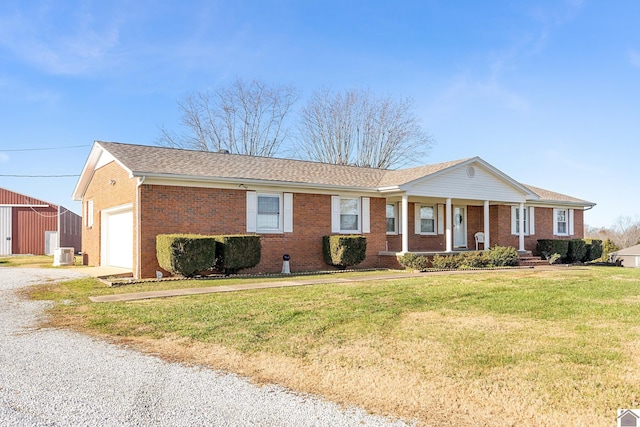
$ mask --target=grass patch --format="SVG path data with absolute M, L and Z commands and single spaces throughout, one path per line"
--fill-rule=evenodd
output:
M 13 255 L 9 256 L 0 257 L 0 267 L 4 266 L 7 267 L 20 267 L 43 268 L 68 268 L 68 266 L 64 267 L 53 267 L 53 263 L 54 257 L 47 255 Z M 78 266 L 82 265 L 82 257 L 76 255 L 74 258 L 74 266 Z
M 640 407 L 640 270 L 591 267 L 586 269 L 493 271 L 464 275 L 430 275 L 380 282 L 360 282 L 203 295 L 123 303 L 91 304 L 87 295 L 153 290 L 157 283 L 112 289 L 90 278 L 30 289 L 31 297 L 56 301 L 51 311 L 53 326 L 71 327 L 131 343 L 173 359 L 231 370 L 261 381 L 276 382 L 301 391 L 321 394 L 338 402 L 360 405 L 372 411 L 419 420 L 422 424 L 443 425 L 462 423 L 477 425 L 563 425 L 570 424 L 611 425 L 618 409 Z M 186 281 L 179 286 L 191 287 Z

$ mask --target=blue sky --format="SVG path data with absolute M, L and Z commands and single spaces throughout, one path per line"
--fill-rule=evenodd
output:
M 311 93 L 323 86 L 338 89 L 365 87 L 380 95 L 415 98 L 416 112 L 437 143 L 421 164 L 479 156 L 518 181 L 597 202 L 597 206 L 584 216 L 591 226 L 611 226 L 619 215 L 640 216 L 638 160 L 640 156 L 640 2 L 634 0 L 609 2 L 584 0 L 514 1 L 238 1 L 57 1 L 4 1 L 0 5 L 0 175 L 63 175 L 80 173 L 94 139 L 154 145 L 161 125 L 180 131 L 176 100 L 188 93 L 227 84 L 237 77 L 297 86 L 303 93 L 298 108 Z M 79 204 L 70 200 L 77 178 L 16 178 L 0 176 L 0 186 L 72 208 L 79 213 Z M 41 148 L 57 148 L 39 151 L 9 151 Z

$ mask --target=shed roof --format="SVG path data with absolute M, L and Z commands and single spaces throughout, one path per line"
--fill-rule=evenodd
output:
M 622 249 L 621 249 L 610 254 L 611 255 L 640 255 L 640 244 L 626 248 Z

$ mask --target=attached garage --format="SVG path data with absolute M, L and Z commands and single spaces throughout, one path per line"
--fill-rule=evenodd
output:
M 101 211 L 102 235 L 102 252 L 101 265 L 133 269 L 133 212 L 132 205 L 125 205 Z

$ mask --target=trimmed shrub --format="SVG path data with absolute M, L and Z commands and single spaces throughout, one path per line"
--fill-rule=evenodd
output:
M 572 239 L 568 241 L 568 245 L 567 262 L 582 262 L 584 259 L 587 253 L 586 243 L 581 239 Z
M 481 252 L 464 252 L 460 253 L 459 258 L 459 268 L 483 268 L 487 267 L 491 264 L 491 260 L 489 255 L 486 250 Z
M 398 257 L 399 263 L 405 268 L 416 270 L 424 270 L 429 267 L 430 263 L 426 256 L 419 255 L 412 253 L 406 253 Z
M 569 244 L 569 240 L 553 239 L 539 239 L 537 242 L 536 253 L 548 260 L 552 254 L 556 253 L 560 255 L 562 259 L 566 259 L 568 255 Z
M 587 250 L 584 261 L 586 262 L 596 260 L 601 258 L 603 253 L 603 249 L 602 240 L 598 239 L 584 239 Z
M 217 254 L 215 262 L 215 268 L 226 275 L 234 274 L 243 269 L 252 268 L 259 264 L 261 257 L 261 247 L 260 236 L 256 235 L 223 235 L 221 236 L 213 236 L 217 243 Z
M 366 238 L 358 235 L 333 235 L 329 236 L 323 236 L 323 253 L 325 262 L 340 269 L 344 269 L 350 266 L 356 265 L 362 262 L 366 256 Z
M 491 265 L 496 267 L 507 266 L 516 266 L 518 262 L 518 253 L 516 249 L 512 247 L 494 246 L 488 252 L 488 256 Z
M 456 255 L 447 255 L 445 256 L 437 254 L 433 256 L 432 264 L 433 268 L 440 269 L 455 269 L 459 268 L 460 264 L 460 257 Z
M 185 277 L 192 277 L 198 273 L 212 268 L 216 262 L 217 254 L 217 242 L 213 237 L 209 236 L 186 234 L 161 234 L 156 237 L 156 255 L 160 267 L 174 275 L 181 275 Z

